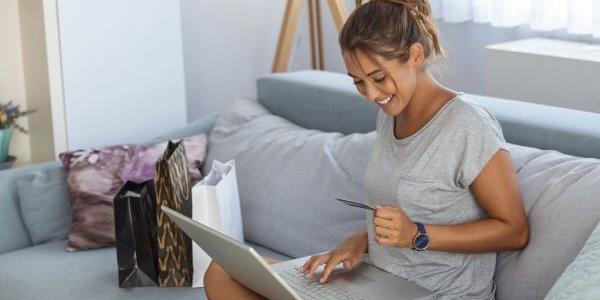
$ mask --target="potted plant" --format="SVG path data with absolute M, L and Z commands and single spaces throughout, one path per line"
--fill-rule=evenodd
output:
M 15 105 L 10 101 L 5 104 L 0 104 L 0 163 L 7 161 L 9 157 L 8 153 L 13 131 L 15 129 L 23 133 L 27 134 L 28 132 L 26 129 L 16 123 L 16 120 L 19 118 L 35 112 L 34 110 L 22 111 L 20 110 L 19 105 Z

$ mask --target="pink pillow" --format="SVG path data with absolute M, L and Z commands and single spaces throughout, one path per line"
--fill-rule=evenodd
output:
M 67 180 L 73 215 L 71 229 L 68 238 L 67 251 L 74 251 L 106 247 L 115 245 L 113 197 L 127 180 L 140 182 L 153 179 L 155 164 L 162 154 L 167 145 L 166 141 L 152 146 L 138 145 L 117 145 L 100 148 L 95 148 L 61 153 L 60 158 L 67 173 Z M 206 158 L 207 146 L 207 134 L 201 134 L 183 139 L 189 166 L 189 172 L 192 185 L 202 179 L 201 168 Z

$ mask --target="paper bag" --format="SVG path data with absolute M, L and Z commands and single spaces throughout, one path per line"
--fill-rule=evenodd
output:
M 191 185 L 188 170 L 188 163 L 183 142 L 173 143 L 169 141 L 167 148 L 156 165 L 157 212 L 157 232 L 159 275 L 158 273 L 159 286 L 163 287 L 170 286 L 190 286 L 192 282 L 193 269 L 192 258 L 191 239 L 161 211 L 160 206 L 164 205 L 184 215 L 191 217 L 192 210 L 191 191 Z
M 114 198 L 115 233 L 119 280 L 119 287 L 123 288 L 147 286 L 157 286 L 158 267 L 156 235 L 156 198 L 154 180 L 149 180 L 141 183 L 127 181 Z
M 192 189 L 192 219 L 231 237 L 243 243 L 244 239 L 241 213 L 235 165 L 235 161 L 231 160 L 224 164 L 215 160 L 213 162 L 211 171 L 199 182 Z M 203 278 L 211 259 L 195 242 L 192 247 L 194 271 L 193 276 L 192 287 L 203 287 Z

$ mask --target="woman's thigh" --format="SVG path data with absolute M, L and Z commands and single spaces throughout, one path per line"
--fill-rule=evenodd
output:
M 263 299 L 265 298 L 239 283 L 229 276 L 226 271 L 221 268 L 216 262 L 212 261 L 204 277 L 205 292 L 209 300 L 230 299 Z M 279 260 L 268 257 L 263 257 L 267 263 L 272 264 L 279 262 Z

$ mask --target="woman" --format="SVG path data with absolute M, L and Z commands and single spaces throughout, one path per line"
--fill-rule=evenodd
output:
M 325 283 L 334 267 L 341 263 L 348 270 L 361 263 L 364 253 L 368 253 L 372 264 L 436 292 L 438 298 L 457 299 L 494 299 L 495 287 L 493 279 L 497 251 L 523 248 L 529 240 L 529 229 L 512 160 L 498 122 L 485 109 L 463 100 L 463 96 L 439 84 L 428 70 L 436 58 L 444 57 L 428 0 L 376 0 L 362 5 L 351 14 L 340 32 L 339 41 L 347 70 L 359 92 L 380 107 L 377 119 L 377 138 L 363 179 L 369 202 L 377 208 L 368 218 L 366 229 L 350 237 L 330 252 L 311 257 L 303 267 L 304 273 L 311 278 L 319 265 L 325 265 L 319 282 Z M 205 278 L 209 298 L 245 296 L 260 297 L 229 278 L 218 266 L 213 264 Z M 218 290 L 228 292 L 220 295 Z

